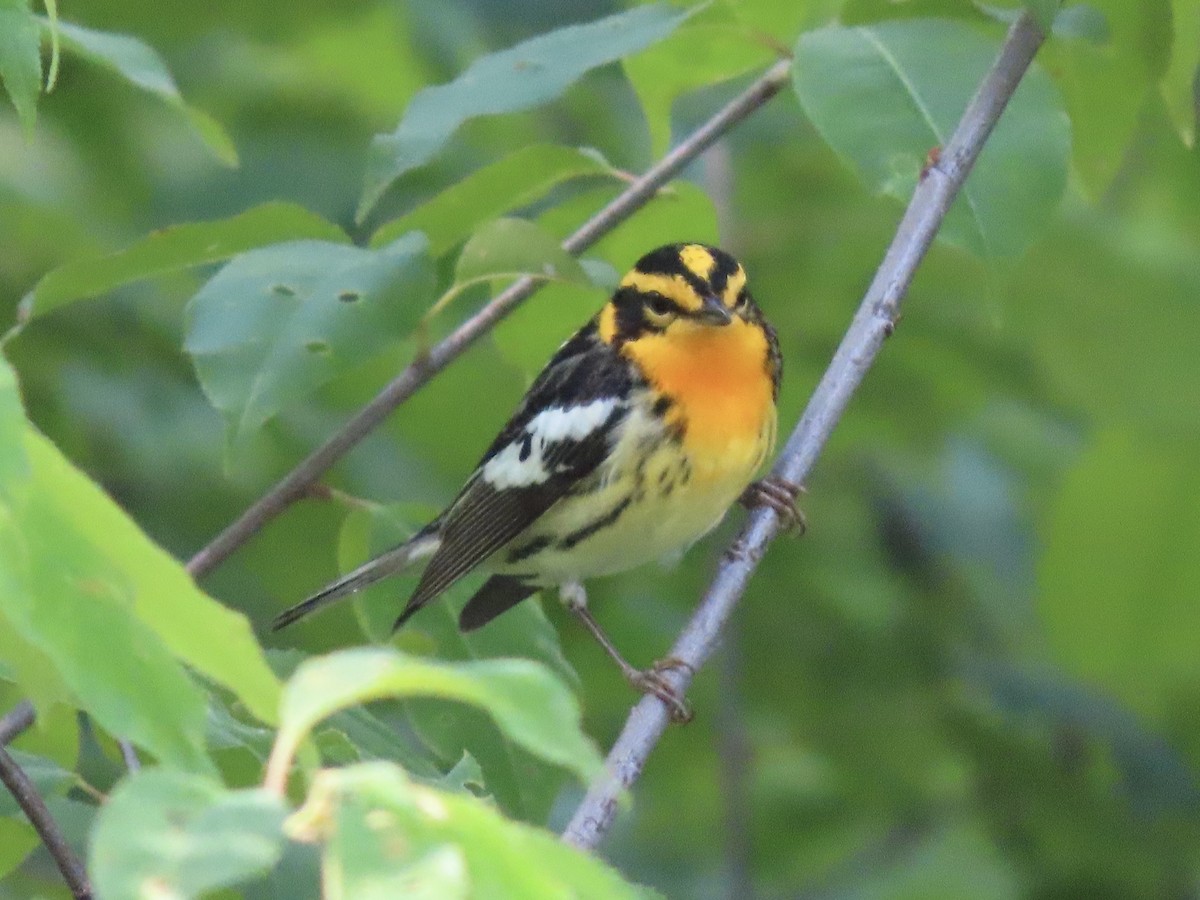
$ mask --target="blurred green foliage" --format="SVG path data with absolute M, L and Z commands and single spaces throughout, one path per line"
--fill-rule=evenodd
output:
M 204 3 L 179 14 L 140 0 L 77 0 L 48 21 L 23 0 L 0 0 L 0 331 L 13 326 L 0 359 L 0 713 L 30 696 L 40 717 L 14 747 L 106 897 L 134 896 L 152 878 L 187 896 L 316 897 L 396 896 L 624 896 L 637 882 L 678 897 L 1192 897 L 1200 886 L 1200 407 L 1200 158 L 1195 150 L 1200 0 L 1027 2 L 1053 33 L 954 217 L 912 284 L 904 318 L 825 450 L 804 499 L 810 533 L 774 545 L 748 591 L 720 660 L 695 682 L 696 723 L 666 734 L 603 851 L 625 880 L 524 825 L 562 827 L 583 789 L 577 776 L 615 736 L 634 698 L 605 657 L 553 602 L 529 602 L 470 636 L 452 627 L 469 582 L 390 639 L 388 627 L 412 580 L 395 580 L 280 636 L 264 632 L 273 614 L 416 528 L 450 498 L 546 356 L 603 301 L 605 285 L 647 248 L 678 240 L 718 241 L 745 261 L 755 296 L 781 334 L 786 362 L 780 419 L 793 426 L 889 241 L 905 198 L 1023 4 L 917 0 L 731 0 L 702 7 L 380 0 Z M 330 473 L 328 494 L 290 507 L 196 590 L 167 553 L 185 560 L 435 340 L 480 306 L 513 268 L 540 272 L 554 265 L 550 283 L 415 396 Z M 795 49 L 795 84 L 736 129 L 574 269 L 553 246 L 782 52 Z M 739 514 L 671 571 L 648 568 L 592 584 L 593 609 L 631 659 L 648 662 L 665 651 L 703 589 Z M 68 896 L 43 848 L 6 796 L 0 798 L 0 898 Z M 285 802 L 258 789 L 276 734 L 280 685 L 320 711 L 291 726 L 298 768 Z M 353 685 L 311 676 L 354 656 L 309 657 L 389 639 L 382 676 Z M 132 739 L 145 759 L 142 775 L 126 775 L 115 735 Z M 512 689 L 509 656 L 533 660 Z M 487 93 L 453 78 L 484 71 Z M 56 84 L 41 92 L 56 51 Z

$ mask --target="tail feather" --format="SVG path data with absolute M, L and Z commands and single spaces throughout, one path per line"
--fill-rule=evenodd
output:
M 389 576 L 400 573 L 413 564 L 433 554 L 441 542 L 437 532 L 428 529 L 419 533 L 408 541 L 367 562 L 333 582 L 311 597 L 279 614 L 271 624 L 271 631 L 277 631 L 319 610 L 359 591 Z

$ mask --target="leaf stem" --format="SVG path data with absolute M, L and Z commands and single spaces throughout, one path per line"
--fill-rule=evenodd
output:
M 523 276 L 432 349 L 407 367 L 335 434 L 312 453 L 187 562 L 187 570 L 197 579 L 211 572 L 272 519 L 305 494 L 310 485 L 403 403 L 540 286 L 536 280 Z M 572 255 L 582 252 L 641 208 L 665 184 L 722 135 L 777 94 L 787 82 L 791 63 L 782 60 L 712 117 L 563 242 L 563 248 Z
M 896 324 L 901 302 L 941 223 L 995 125 L 1046 36 L 1030 14 L 1024 11 L 1010 29 L 997 59 L 967 107 L 953 135 L 919 183 L 880 266 L 837 351 L 773 468 L 773 474 L 795 484 L 804 483 L 833 429 Z M 689 686 L 691 675 L 713 654 L 721 633 L 781 522 L 771 508 L 761 507 L 753 511 L 739 536 L 725 553 L 711 585 L 668 655 L 687 664 L 664 674 L 680 694 Z M 656 697 L 648 695 L 635 706 L 608 757 L 605 773 L 592 784 L 562 836 L 565 842 L 583 848 L 596 847 L 614 821 L 620 794 L 634 784 L 669 722 L 668 708 Z

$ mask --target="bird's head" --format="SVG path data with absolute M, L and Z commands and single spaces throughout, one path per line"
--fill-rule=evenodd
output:
M 599 322 L 601 339 L 619 345 L 646 335 L 723 328 L 739 321 L 758 320 L 759 314 L 746 286 L 746 273 L 736 259 L 720 249 L 697 243 L 665 245 L 644 255 L 622 279 L 609 304 L 602 310 Z

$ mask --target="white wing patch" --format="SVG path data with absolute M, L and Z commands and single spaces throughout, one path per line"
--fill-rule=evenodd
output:
M 483 468 L 482 478 L 494 488 L 526 487 L 546 481 L 552 473 L 546 466 L 545 460 L 548 449 L 566 440 L 580 441 L 602 427 L 616 407 L 618 399 L 609 397 L 570 407 L 551 407 L 540 412 L 529 421 L 519 436 L 490 459 Z

